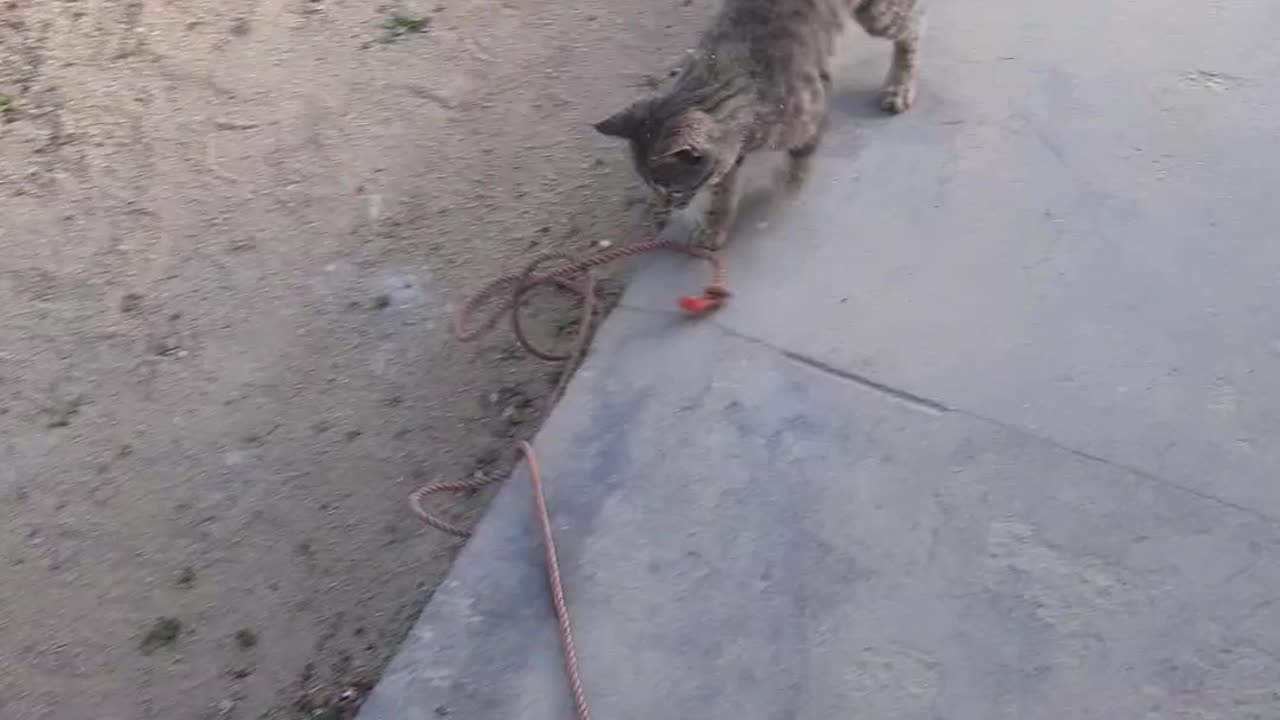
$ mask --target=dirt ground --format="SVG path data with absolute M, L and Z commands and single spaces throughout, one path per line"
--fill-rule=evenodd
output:
M 420 482 L 502 467 L 513 437 L 526 435 L 555 369 L 521 356 L 503 333 L 480 347 L 458 346 L 448 330 L 455 300 L 530 253 L 555 248 L 577 250 L 644 232 L 647 208 L 622 151 L 588 126 L 660 78 L 686 47 L 712 0 L 537 2 L 530 0 L 447 0 L 383 5 L 355 0 L 0 0 L 0 716 L 8 720 L 193 720 L 348 716 L 335 702 L 372 684 L 453 558 L 457 543 L 423 528 L 404 500 Z

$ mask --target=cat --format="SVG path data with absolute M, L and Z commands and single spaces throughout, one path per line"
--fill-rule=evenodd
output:
M 637 101 L 593 126 L 598 133 L 628 141 L 636 171 L 657 196 L 660 224 L 672 210 L 686 207 L 701 188 L 711 187 L 711 202 L 700 244 L 716 251 L 725 245 L 736 214 L 738 169 L 747 155 L 760 150 L 788 151 L 794 164 L 802 164 L 818 146 L 824 131 L 831 84 L 829 65 L 835 44 L 850 15 L 869 35 L 893 41 L 892 63 L 880 94 L 880 108 L 894 114 L 906 111 L 915 100 L 924 16 L 919 0 L 727 0 L 696 49 L 681 67 L 669 92 Z

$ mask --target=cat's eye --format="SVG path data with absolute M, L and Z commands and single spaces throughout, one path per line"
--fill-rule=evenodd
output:
M 674 158 L 684 165 L 693 166 L 699 165 L 703 160 L 703 155 L 691 149 L 686 148 L 677 151 L 673 154 Z

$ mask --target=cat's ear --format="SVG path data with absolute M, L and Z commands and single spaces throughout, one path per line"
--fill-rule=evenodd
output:
M 636 138 L 643 121 L 646 104 L 642 101 L 633 104 L 603 120 L 594 124 L 594 129 L 602 135 L 626 139 L 632 139 Z

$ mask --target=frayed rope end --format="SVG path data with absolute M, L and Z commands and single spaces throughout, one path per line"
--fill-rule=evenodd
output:
M 706 288 L 701 296 L 684 296 L 679 298 L 678 303 L 681 310 L 692 315 L 701 315 L 715 310 L 722 306 L 729 295 L 728 290 L 720 285 L 711 285 Z

